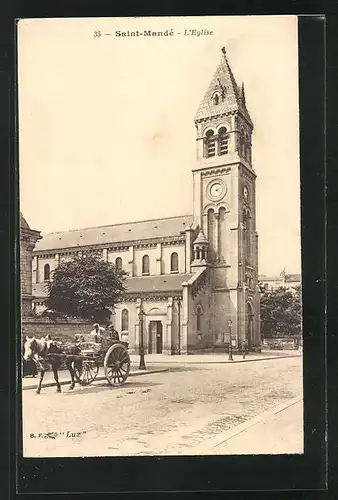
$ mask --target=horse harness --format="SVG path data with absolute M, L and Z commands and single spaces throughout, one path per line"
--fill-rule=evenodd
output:
M 42 371 L 46 371 L 48 368 L 48 364 L 50 360 L 48 360 L 49 356 L 51 356 L 51 358 L 53 354 L 60 354 L 61 350 L 57 343 L 53 340 L 48 340 L 50 341 L 45 341 L 44 347 L 39 356 L 33 356 L 32 358 L 36 365 L 38 370 Z M 50 352 L 51 348 L 53 348 L 54 346 L 55 352 Z

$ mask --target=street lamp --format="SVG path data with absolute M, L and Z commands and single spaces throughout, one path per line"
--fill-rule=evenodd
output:
M 233 360 L 232 351 L 232 320 L 230 319 L 228 320 L 229 334 L 229 357 L 228 359 L 232 361 Z
M 178 304 L 178 353 L 180 356 L 181 352 L 181 299 L 182 298 L 178 297 L 177 306 Z
M 244 341 L 246 338 L 246 328 L 247 330 L 246 319 L 247 308 L 246 301 L 246 292 L 248 289 L 248 287 L 246 283 L 243 283 L 243 303 L 244 301 L 243 308 L 244 313 L 243 316 L 243 327 Z M 243 354 L 243 359 L 245 358 L 245 354 Z
M 139 370 L 146 370 L 144 355 L 144 347 L 143 328 L 143 318 L 145 314 L 141 309 L 138 315 L 139 320 L 140 336 L 139 349 L 140 359 Z

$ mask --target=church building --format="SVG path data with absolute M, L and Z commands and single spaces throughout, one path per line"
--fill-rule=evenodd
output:
M 186 354 L 195 350 L 221 347 L 230 342 L 235 350 L 245 339 L 250 350 L 260 345 L 260 327 L 258 273 L 258 236 L 256 230 L 256 176 L 252 164 L 252 138 L 253 124 L 246 106 L 244 85 L 238 86 L 223 47 L 220 62 L 195 116 L 197 147 L 196 167 L 192 172 L 193 205 L 191 214 L 173 217 L 45 234 L 37 243 L 33 255 L 33 285 L 34 305 L 37 312 L 43 310 L 46 293 L 44 285 L 60 262 L 79 252 L 99 252 L 102 258 L 127 271 L 127 291 L 122 302 L 115 305 L 111 319 L 123 340 L 129 342 L 130 352 L 138 352 L 140 337 L 140 311 L 142 311 L 145 352 L 156 354 Z

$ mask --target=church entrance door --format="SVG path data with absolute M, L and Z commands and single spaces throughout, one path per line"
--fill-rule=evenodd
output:
M 149 324 L 149 354 L 156 353 L 156 354 L 160 354 L 162 353 L 163 345 L 163 331 L 162 322 L 160 321 L 150 321 Z

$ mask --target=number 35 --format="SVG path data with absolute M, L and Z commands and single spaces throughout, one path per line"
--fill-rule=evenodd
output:
M 100 37 L 101 35 L 101 31 L 94 31 L 94 37 Z

